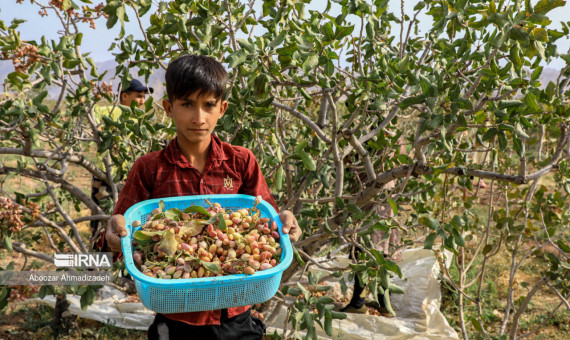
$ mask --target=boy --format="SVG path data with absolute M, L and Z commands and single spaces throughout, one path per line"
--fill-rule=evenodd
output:
M 171 62 L 166 71 L 167 99 L 162 102 L 167 115 L 176 123 L 177 135 L 162 151 L 153 152 L 138 159 L 133 165 L 112 217 L 109 221 L 105 237 L 108 249 L 114 252 L 121 252 L 120 236 L 126 236 L 124 212 L 135 203 L 148 199 L 174 196 L 208 194 L 238 194 L 260 195 L 277 209 L 255 157 L 250 150 L 222 142 L 212 133 L 219 118 L 225 113 L 228 103 L 223 100 L 228 76 L 222 65 L 213 59 L 203 56 L 185 55 Z M 250 316 L 249 305 L 221 310 L 201 312 L 157 315 L 148 332 L 148 339 L 262 339 L 265 329 L 261 321 Z M 282 211 L 280 215 L 285 233 L 290 232 L 291 241 L 296 241 L 301 233 L 296 219 L 290 211 Z

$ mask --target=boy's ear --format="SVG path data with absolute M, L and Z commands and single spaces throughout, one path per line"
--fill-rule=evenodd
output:
M 224 100 L 221 101 L 220 110 L 220 116 L 221 118 L 224 114 L 228 106 L 228 102 Z
M 168 99 L 164 99 L 162 102 L 163 107 L 167 115 L 167 116 L 171 117 L 172 111 L 172 107 L 171 103 Z

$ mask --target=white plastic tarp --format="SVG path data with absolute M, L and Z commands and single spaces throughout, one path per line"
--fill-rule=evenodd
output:
M 317 334 L 320 339 L 344 339 L 353 340 L 386 339 L 458 339 L 457 333 L 449 324 L 439 309 L 441 298 L 440 286 L 437 277 L 440 270 L 432 251 L 421 249 L 411 249 L 403 252 L 403 260 L 399 264 L 404 276 L 404 281 L 397 277 L 392 278 L 392 282 L 403 288 L 404 294 L 391 294 L 391 302 L 398 317 L 388 318 L 379 316 L 347 313 L 347 319 L 333 321 L 333 337 L 328 337 L 323 329 L 318 329 Z M 268 325 L 268 334 L 276 330 L 282 330 L 285 314 L 285 307 L 283 311 L 275 321 Z M 348 258 L 344 257 L 329 265 L 337 267 L 343 267 L 349 264 Z M 332 286 L 331 291 L 340 291 L 340 284 L 336 282 L 327 282 Z
M 129 302 L 129 297 L 123 292 L 109 286 L 105 286 L 97 292 L 101 294 L 101 299 L 98 299 L 84 311 L 81 309 L 80 296 L 74 295 L 67 295 L 67 299 L 70 304 L 69 311 L 73 314 L 82 318 L 95 320 L 104 323 L 108 323 L 117 327 L 130 329 L 147 330 L 154 319 L 155 313 L 145 307 L 139 302 L 133 303 Z M 56 296 L 47 296 L 43 299 L 38 298 L 27 300 L 47 304 L 55 308 Z
M 347 319 L 333 322 L 333 338 L 327 336 L 323 330 L 319 328 L 318 337 L 324 339 L 347 339 L 351 340 L 370 339 L 459 339 L 456 331 L 452 328 L 439 310 L 441 298 L 440 286 L 437 278 L 439 267 L 432 251 L 421 249 L 411 249 L 403 252 L 403 261 L 399 264 L 406 279 L 392 278 L 393 282 L 404 289 L 404 295 L 392 294 L 391 300 L 398 317 L 388 318 L 379 316 L 358 314 L 348 314 Z M 143 330 L 148 329 L 154 318 L 154 312 L 147 309 L 140 303 L 129 303 L 126 295 L 121 291 L 105 286 L 102 290 L 102 298 L 98 300 L 84 312 L 80 307 L 80 297 L 68 295 L 67 299 L 70 303 L 70 312 L 82 318 L 92 319 L 105 323 L 113 324 L 118 327 Z M 268 325 L 268 334 L 276 330 L 280 333 L 284 324 L 285 308 L 283 307 L 277 318 Z M 31 300 L 55 306 L 55 297 L 49 296 L 42 299 Z M 332 266 L 345 266 L 350 262 L 345 256 L 337 260 Z M 336 282 L 326 282 L 332 286 L 331 291 L 340 291 L 340 284 Z

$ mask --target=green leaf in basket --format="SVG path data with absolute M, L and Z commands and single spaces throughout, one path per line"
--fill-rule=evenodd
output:
M 153 241 L 152 239 L 146 239 L 144 240 L 137 240 L 136 242 L 137 246 L 141 246 L 143 247 L 154 242 Z
M 165 204 L 163 200 L 162 199 L 159 203 L 159 208 L 161 212 L 164 212 L 165 210 Z
M 200 223 L 201 220 L 196 219 L 192 219 L 187 222 L 181 227 L 179 232 L 178 235 L 180 237 L 186 236 L 186 235 L 191 237 L 194 236 L 198 235 L 202 230 L 204 226 L 204 225 Z
M 164 216 L 169 219 L 175 221 L 180 221 L 182 213 L 183 212 L 176 208 L 173 208 L 169 209 L 164 212 Z
M 189 262 L 198 261 L 200 260 L 198 258 L 191 255 L 185 255 L 184 258 L 185 262 Z
M 220 231 L 225 231 L 227 228 L 227 226 L 224 218 L 223 217 L 219 217 L 218 220 L 218 229 L 222 230 Z
M 204 208 L 200 206 L 190 206 L 183 211 L 186 213 L 200 213 L 208 217 L 209 219 L 211 216 L 211 214 Z
M 218 274 L 222 272 L 221 268 L 218 264 L 210 262 L 201 261 L 201 264 L 209 271 Z
M 166 232 L 164 231 L 153 231 L 137 230 L 134 234 L 134 236 L 135 240 L 140 241 L 151 240 L 154 235 L 162 235 Z
M 201 220 L 200 224 L 201 223 L 205 225 L 212 224 L 214 224 L 217 220 L 218 222 L 218 218 L 224 214 L 221 212 L 212 216 L 207 220 Z
M 167 230 L 164 234 L 164 235 L 158 246 L 158 250 L 163 252 L 164 253 L 168 256 L 174 256 L 176 252 L 178 244 L 178 242 L 175 237 L 173 232 L 171 230 Z

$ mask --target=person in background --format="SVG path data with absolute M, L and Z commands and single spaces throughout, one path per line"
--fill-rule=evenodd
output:
M 151 87 L 144 86 L 138 79 L 133 79 L 130 84 L 128 88 L 120 92 L 120 101 L 121 105 L 130 106 L 134 100 L 138 107 L 142 109 L 146 99 L 146 94 L 148 93 L 152 94 L 155 90 Z
M 119 84 L 118 91 L 120 91 L 119 96 L 119 104 L 126 106 L 130 106 L 134 102 L 137 107 L 142 109 L 146 99 L 146 95 L 154 92 L 153 88 L 142 84 L 138 79 L 132 79 L 128 88 L 121 90 L 121 84 Z M 103 200 L 110 198 L 112 191 L 111 187 L 105 182 L 96 177 L 92 177 L 91 199 L 99 206 Z M 105 106 L 103 107 L 96 107 L 95 111 L 96 115 L 97 123 L 101 123 L 101 116 L 106 115 L 116 121 L 119 117 L 121 112 L 120 108 L 116 107 L 113 110 L 112 106 Z M 96 236 L 100 224 L 98 219 L 90 222 L 92 237 Z M 99 251 L 102 244 L 94 243 L 94 250 Z

